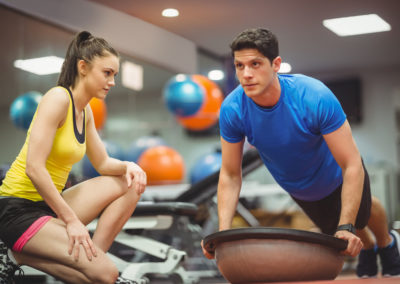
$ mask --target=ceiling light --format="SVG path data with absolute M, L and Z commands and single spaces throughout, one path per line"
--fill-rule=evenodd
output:
M 224 77 L 224 72 L 220 70 L 212 70 L 208 73 L 208 77 L 210 80 L 217 81 L 222 80 Z
M 323 21 L 323 25 L 330 30 L 340 36 L 347 36 L 387 31 L 391 30 L 391 26 L 379 16 L 375 14 L 369 14 L 367 15 L 362 15 L 358 16 L 348 17 L 329 19 Z
M 14 60 L 14 67 L 39 75 L 45 75 L 57 73 L 60 73 L 61 69 L 64 59 L 56 56 L 49 56 L 45 57 L 21 60 Z
M 280 68 L 278 72 L 279 73 L 287 73 L 291 72 L 292 68 L 290 64 L 285 62 L 282 62 L 280 66 Z
M 167 17 L 177 17 L 179 15 L 179 11 L 177 9 L 171 8 L 167 8 L 169 9 L 164 9 L 162 12 L 162 16 Z

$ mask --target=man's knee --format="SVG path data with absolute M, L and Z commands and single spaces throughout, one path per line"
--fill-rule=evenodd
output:
M 371 215 L 374 216 L 385 214 L 386 214 L 386 211 L 382 203 L 377 197 L 373 196 L 371 198 Z

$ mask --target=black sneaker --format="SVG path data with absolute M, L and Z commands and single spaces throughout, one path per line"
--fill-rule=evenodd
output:
M 399 255 L 400 247 L 400 236 L 396 231 L 392 230 L 390 234 L 394 240 L 392 244 L 387 247 L 383 248 L 379 248 L 379 254 L 382 266 L 382 275 L 385 277 L 389 277 L 400 276 L 400 253 Z
M 127 279 L 120 277 L 118 277 L 117 282 L 116 280 L 115 284 L 139 284 L 136 281 Z
M 359 255 L 358 259 L 358 263 L 356 269 L 356 273 L 359 278 L 370 278 L 377 277 L 378 270 L 377 263 L 377 249 L 376 247 L 371 249 L 366 250 L 362 249 Z
M 20 266 L 16 264 L 9 258 L 8 253 L 8 248 L 4 243 L 4 242 L 0 240 L 0 284 L 10 284 L 14 283 L 14 275 L 16 270 L 21 271 L 21 270 Z

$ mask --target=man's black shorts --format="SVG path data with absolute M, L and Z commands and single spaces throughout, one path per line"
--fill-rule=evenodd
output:
M 320 228 L 323 233 L 333 235 L 335 232 L 339 221 L 341 210 L 341 200 L 342 184 L 335 191 L 328 196 L 318 201 L 302 201 L 292 197 L 314 223 L 314 224 Z M 371 210 L 371 196 L 369 176 L 363 164 L 365 176 L 364 177 L 364 184 L 361 202 L 355 224 L 356 229 L 363 229 L 368 223 Z

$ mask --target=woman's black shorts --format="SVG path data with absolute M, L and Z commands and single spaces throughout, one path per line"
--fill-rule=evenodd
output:
M 49 220 L 56 215 L 48 205 L 43 201 L 39 201 L 35 202 L 24 198 L 8 197 L 0 196 L 0 239 L 10 248 L 17 251 L 20 251 L 28 240 Z

